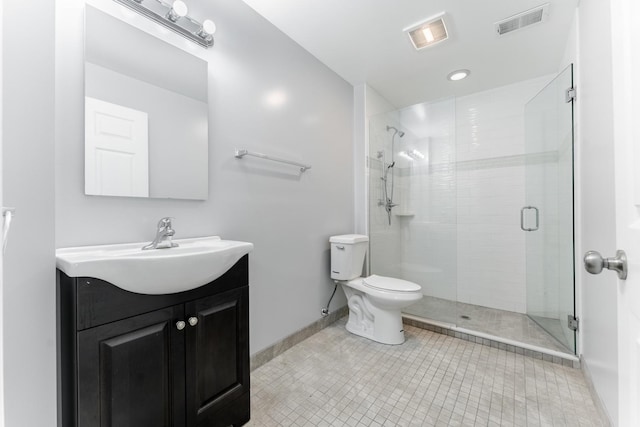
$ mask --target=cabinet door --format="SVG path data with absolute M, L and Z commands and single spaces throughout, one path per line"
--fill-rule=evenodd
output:
M 204 298 L 185 304 L 185 317 L 191 320 L 190 325 L 194 323 L 193 318 L 197 319 L 195 326 L 188 326 L 186 349 L 186 371 L 187 427 L 212 427 L 244 424 L 249 418 L 249 402 L 248 398 L 249 384 L 248 311 L 248 287 L 242 287 L 211 297 Z
M 185 330 L 177 330 L 176 321 L 183 320 L 183 305 L 163 309 L 78 332 L 78 427 L 183 427 L 185 423 L 184 400 L 184 360 Z

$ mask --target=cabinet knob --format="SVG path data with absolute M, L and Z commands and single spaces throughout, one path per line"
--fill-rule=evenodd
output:
M 186 327 L 186 323 L 183 321 L 181 320 L 176 322 L 176 327 L 178 330 L 182 330 Z
M 197 325 L 198 321 L 198 318 L 196 317 L 190 317 L 188 320 L 188 322 L 192 327 Z

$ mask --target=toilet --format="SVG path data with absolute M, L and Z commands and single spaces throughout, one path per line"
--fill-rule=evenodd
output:
M 330 236 L 331 252 L 331 278 L 342 286 L 348 301 L 349 317 L 346 328 L 351 333 L 385 344 L 395 345 L 402 344 L 405 340 L 401 313 L 402 309 L 421 299 L 423 295 L 421 286 L 415 283 L 399 279 L 375 275 L 361 277 L 368 246 L 368 236 L 354 234 Z

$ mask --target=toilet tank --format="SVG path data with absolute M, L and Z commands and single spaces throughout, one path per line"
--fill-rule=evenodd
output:
M 353 234 L 330 237 L 331 251 L 331 278 L 335 280 L 350 280 L 361 276 L 369 241 L 368 236 Z

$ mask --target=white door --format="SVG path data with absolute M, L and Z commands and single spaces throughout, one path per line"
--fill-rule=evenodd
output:
M 4 372 L 3 374 L 4 364 L 3 319 L 3 297 L 4 293 L 3 274 L 3 251 L 0 251 L 0 427 L 4 427 Z M 2 84 L 3 80 L 3 40 L 2 35 L 3 31 L 0 31 L 0 206 L 2 206 L 3 199 L 2 195 L 3 181 L 2 155 L 3 139 L 3 125 L 2 118 L 4 114 L 3 109 L 4 100 L 3 95 L 3 88 Z M 3 22 L 3 5 L 0 1 L 0 22 Z
M 640 426 L 640 129 L 638 125 L 640 118 L 640 39 L 640 27 L 637 22 L 640 15 L 640 2 L 636 0 L 611 0 L 613 37 L 614 116 L 615 167 L 616 171 L 616 228 L 617 246 L 626 252 L 628 260 L 628 279 L 618 281 L 618 288 L 619 422 L 619 426 Z
M 148 162 L 148 113 L 89 97 L 85 97 L 85 194 L 97 195 L 148 197 L 149 193 Z

